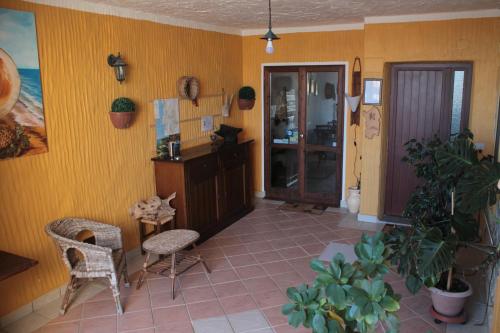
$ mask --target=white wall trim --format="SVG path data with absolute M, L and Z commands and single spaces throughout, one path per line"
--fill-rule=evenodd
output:
M 262 117 L 261 126 L 261 179 L 262 183 L 261 187 L 261 191 L 265 193 L 264 183 L 265 177 L 265 171 L 264 136 L 264 98 L 265 94 L 264 87 L 264 67 L 291 66 L 307 66 L 338 65 L 345 66 L 345 91 L 348 91 L 349 77 L 349 61 L 330 61 L 328 62 L 293 62 L 271 63 L 261 63 L 261 75 L 260 79 L 261 83 L 261 113 Z M 346 158 L 347 136 L 347 131 L 348 123 L 346 114 L 348 113 L 349 109 L 347 103 L 344 102 L 343 144 L 342 179 L 342 188 L 341 205 L 345 198 L 346 170 Z
M 400 15 L 394 16 L 381 16 L 365 17 L 365 24 L 394 23 L 411 22 L 438 21 L 444 20 L 465 19 L 477 18 L 500 17 L 500 9 L 489 9 L 485 10 L 470 11 L 454 12 L 433 13 L 425 14 Z
M 377 216 L 373 215 L 358 214 L 357 217 L 358 221 L 372 223 L 385 223 L 380 220 L 379 220 Z
M 255 191 L 254 194 L 256 198 L 261 198 L 259 199 L 265 198 L 266 193 L 264 192 L 266 191 Z
M 326 25 L 310 26 L 288 27 L 278 28 L 280 27 L 273 27 L 273 31 L 277 34 L 301 33 L 304 32 L 318 32 L 337 31 L 364 30 L 364 23 L 347 23 L 345 24 L 334 24 Z M 251 36 L 262 35 L 266 32 L 266 28 L 262 28 L 258 29 L 241 29 L 241 36 Z
M 27 2 L 51 6 L 58 7 L 99 14 L 149 21 L 157 23 L 196 29 L 223 33 L 241 36 L 241 29 L 214 25 L 194 21 L 175 18 L 163 15 L 148 13 L 132 9 L 122 7 L 90 2 L 83 0 L 24 0 Z

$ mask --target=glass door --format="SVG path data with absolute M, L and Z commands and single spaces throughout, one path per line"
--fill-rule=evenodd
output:
M 266 72 L 265 88 L 266 94 L 265 98 L 266 118 L 265 125 L 266 137 L 266 191 L 273 196 L 288 200 L 293 200 L 299 197 L 299 161 L 300 157 L 299 146 L 299 73 L 297 68 L 280 67 Z
M 266 67 L 264 81 L 265 133 L 265 181 L 266 197 L 284 200 L 326 204 L 339 206 L 341 196 L 343 107 L 344 66 L 298 66 L 296 67 Z
M 343 121 L 344 100 L 343 89 L 343 66 L 323 66 L 321 67 L 307 67 L 302 70 L 305 71 L 306 87 L 304 105 L 305 118 L 304 131 L 304 162 L 303 198 L 318 202 L 339 202 L 341 197 L 342 165 Z

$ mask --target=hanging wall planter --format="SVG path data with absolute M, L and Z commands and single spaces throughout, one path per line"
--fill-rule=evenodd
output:
M 243 86 L 245 87 L 240 88 L 238 96 L 238 105 L 240 110 L 249 110 L 253 108 L 255 103 L 255 91 L 252 87 L 248 86 Z
M 109 113 L 111 121 L 115 128 L 120 129 L 128 128 L 131 124 L 133 120 L 135 112 L 135 106 L 134 102 L 129 99 L 125 97 L 119 97 L 113 101 L 111 109 Z

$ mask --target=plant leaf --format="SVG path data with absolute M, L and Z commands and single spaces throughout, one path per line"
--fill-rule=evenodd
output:
M 420 276 L 424 278 L 433 275 L 437 275 L 448 270 L 453 265 L 455 257 L 456 239 L 452 234 L 446 238 L 442 235 L 441 231 L 437 228 L 431 228 L 420 243 L 420 246 L 418 252 L 419 261 L 417 264 L 417 269 Z
M 294 312 L 290 315 L 288 317 L 288 323 L 292 326 L 296 328 L 306 320 L 306 314 L 304 310 L 299 310 L 301 311 Z
M 285 315 L 290 315 L 288 314 L 292 313 L 296 306 L 297 305 L 289 303 L 282 306 L 282 314 Z
M 419 278 L 414 275 L 408 275 L 406 279 L 405 284 L 407 288 L 412 294 L 416 294 L 420 289 L 422 287 L 423 283 Z
M 328 333 L 327 330 L 326 325 L 326 321 L 324 317 L 321 313 L 316 313 L 313 318 L 312 323 L 312 327 L 316 333 Z
M 380 304 L 383 308 L 385 310 L 389 312 L 394 312 L 399 310 L 400 308 L 400 306 L 398 302 L 393 298 L 389 296 L 385 296 L 380 303 Z

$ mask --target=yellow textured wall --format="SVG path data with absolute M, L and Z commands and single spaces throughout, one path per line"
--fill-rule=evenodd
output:
M 261 107 L 262 103 L 262 64 L 273 63 L 328 62 L 341 61 L 349 63 L 349 68 L 346 72 L 346 77 L 349 81 L 348 86 L 351 90 L 351 81 L 352 63 L 357 55 L 363 63 L 363 30 L 348 31 L 286 34 L 280 35 L 281 39 L 274 43 L 275 51 L 271 56 L 264 52 L 265 42 L 259 39 L 260 36 L 248 36 L 243 38 L 243 84 L 253 86 L 257 92 L 255 107 L 251 110 L 244 112 L 245 135 L 255 139 L 253 147 L 254 187 L 256 191 L 262 191 L 262 160 L 261 156 L 262 142 L 262 119 L 263 111 Z M 354 185 L 356 181 L 352 171 L 352 167 L 354 160 L 354 149 L 353 145 L 354 127 L 349 126 L 347 134 L 346 187 Z M 360 153 L 362 139 L 358 128 L 358 148 Z M 351 118 L 347 118 L 348 124 Z M 358 163 L 358 173 L 360 164 Z
M 428 61 L 473 61 L 473 81 L 469 127 L 475 135 L 475 141 L 485 143 L 485 153 L 493 153 L 498 95 L 496 88 L 497 73 L 500 66 L 500 18 L 486 18 L 428 22 L 366 25 L 364 43 L 364 77 L 383 77 L 384 65 L 389 62 Z M 385 184 L 385 159 L 387 126 L 382 126 L 382 135 L 370 140 L 365 139 L 363 143 L 362 181 L 361 214 L 377 215 L 383 213 L 383 203 L 381 199 Z M 388 114 L 382 109 L 383 124 L 387 120 Z
M 137 225 L 127 214 L 128 207 L 138 199 L 155 194 L 153 169 L 150 161 L 155 149 L 152 105 L 149 100 L 176 96 L 176 80 L 183 75 L 190 74 L 199 77 L 202 87 L 201 95 L 219 93 L 223 87 L 228 92 L 236 92 L 242 81 L 241 37 L 75 11 L 8 0 L 1 0 L 2 7 L 35 12 L 49 153 L 0 161 L 0 249 L 40 260 L 38 266 L 0 283 L 0 316 L 10 312 L 65 282 L 67 275 L 53 245 L 42 229 L 49 221 L 66 216 L 80 216 L 99 220 L 122 227 L 126 249 L 138 247 Z M 138 109 L 136 121 L 130 129 L 116 130 L 111 124 L 107 113 L 114 98 L 125 95 L 135 101 Z M 129 66 L 129 74 L 125 83 L 119 85 L 106 61 L 108 54 L 121 52 Z M 218 112 L 221 105 L 220 97 L 200 100 L 200 108 L 194 111 L 187 102 L 181 102 L 181 111 L 198 117 L 207 113 Z M 183 129 L 190 138 L 201 136 L 199 120 L 183 124 Z M 234 108 L 228 123 L 242 126 L 242 119 L 240 112 Z
M 345 78 L 350 78 L 354 56 L 361 56 L 364 76 L 382 77 L 385 62 L 397 61 L 474 60 L 472 104 L 470 126 L 479 141 L 486 143 L 486 153 L 493 150 L 496 104 L 496 74 L 500 66 L 500 18 L 417 23 L 367 25 L 364 31 L 350 31 L 283 34 L 273 55 L 265 54 L 263 41 L 256 36 L 242 37 L 68 10 L 10 0 L 1 0 L 1 7 L 34 11 L 36 20 L 49 153 L 0 162 L 0 248 L 40 260 L 37 267 L 0 283 L 0 317 L 65 282 L 66 274 L 53 246 L 43 231 L 43 226 L 51 220 L 64 216 L 84 216 L 120 226 L 123 230 L 126 248 L 131 249 L 138 245 L 135 222 L 128 217 L 127 209 L 135 200 L 154 194 L 154 177 L 150 158 L 154 153 L 155 143 L 151 99 L 176 96 L 175 82 L 179 76 L 190 74 L 201 78 L 203 96 L 219 93 L 222 88 L 231 93 L 243 84 L 254 86 L 258 99 L 253 110 L 240 111 L 233 107 L 231 119 L 224 119 L 226 123 L 246 128 L 242 135 L 256 139 L 253 151 L 255 190 L 261 190 L 261 128 L 262 124 L 261 91 L 261 63 L 349 61 L 349 69 Z M 361 213 L 377 215 L 382 207 L 383 173 L 386 126 L 382 126 L 382 135 L 371 140 L 362 139 L 362 132 L 358 129 L 359 145 L 362 155 L 363 182 Z M 136 121 L 129 130 L 117 130 L 112 127 L 107 115 L 112 99 L 125 95 L 136 101 L 138 108 Z M 181 119 L 185 120 L 219 112 L 221 98 L 214 97 L 200 100 L 200 108 L 195 109 L 186 101 L 181 101 Z M 129 76 L 123 85 L 118 84 L 106 62 L 107 54 L 121 52 L 129 66 Z M 207 141 L 207 135 L 200 132 L 199 119 L 181 124 L 185 147 Z M 355 183 L 352 171 L 353 157 L 353 127 L 348 126 L 346 187 Z M 217 117 L 214 123 L 219 124 L 222 119 Z M 385 122 L 387 116 L 382 109 Z

